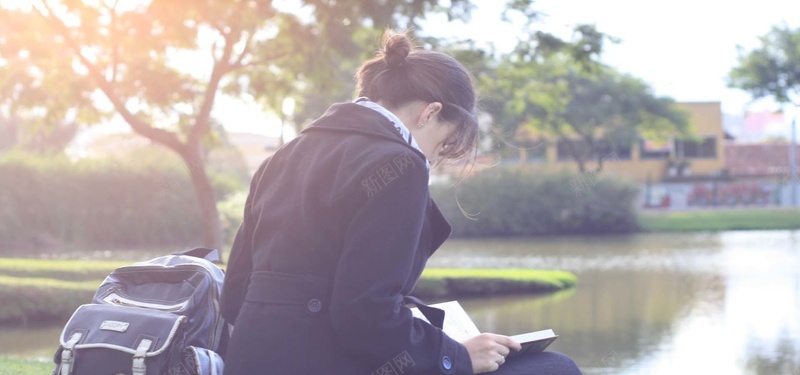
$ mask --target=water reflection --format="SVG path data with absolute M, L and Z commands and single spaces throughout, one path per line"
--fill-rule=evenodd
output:
M 52 357 L 58 345 L 59 336 L 62 330 L 62 326 L 48 325 L 49 326 L 17 327 L 2 327 L 2 334 L 0 334 L 0 356 L 9 356 L 47 359 Z
M 654 234 L 623 237 L 583 237 L 568 239 L 477 241 L 451 241 L 431 261 L 432 266 L 462 265 L 484 267 L 539 267 L 568 269 L 580 275 L 580 285 L 573 292 L 542 297 L 508 297 L 465 301 L 464 305 L 483 330 L 510 334 L 543 328 L 554 328 L 561 336 L 552 347 L 575 358 L 586 374 L 751 374 L 800 375 L 800 231 L 767 231 L 763 232 L 732 232 L 708 234 Z
M 482 330 L 511 334 L 552 327 L 561 336 L 551 347 L 575 358 L 586 375 L 693 374 L 800 375 L 800 231 L 756 231 L 695 234 L 650 234 L 618 236 L 499 240 L 450 240 L 430 261 L 429 266 L 448 267 L 525 267 L 566 269 L 577 273 L 581 281 L 578 288 L 544 296 L 509 296 L 461 301 Z M 0 354 L 49 357 L 54 349 L 60 327 L 37 329 L 4 329 L 0 335 Z

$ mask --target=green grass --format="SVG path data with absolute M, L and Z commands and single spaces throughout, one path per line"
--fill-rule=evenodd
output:
M 39 375 L 52 373 L 54 366 L 53 361 L 43 361 L 32 359 L 24 359 L 5 357 L 0 356 L 0 375 Z
M 107 274 L 117 267 L 130 262 L 110 261 L 52 260 L 17 258 L 0 258 L 0 298 L 3 302 L 0 306 L 0 323 L 16 323 L 27 324 L 31 322 L 64 321 L 81 304 L 90 302 L 94 292 Z
M 424 270 L 422 277 L 432 279 L 455 278 L 470 278 L 482 280 L 491 279 L 500 279 L 524 282 L 533 282 L 545 285 L 549 285 L 559 289 L 574 286 L 577 282 L 577 277 L 573 274 L 566 271 L 550 270 L 526 269 L 444 269 L 430 268 Z
M 0 275 L 35 278 L 40 277 L 69 281 L 102 281 L 106 275 L 116 268 L 132 262 L 112 261 L 98 261 L 94 260 L 90 261 L 80 260 L 54 260 L 19 258 L 0 258 Z
M 64 289 L 77 290 L 95 290 L 100 284 L 102 280 L 84 281 L 69 281 L 40 277 L 22 277 L 8 276 L 0 274 L 0 287 L 5 288 L 33 287 L 42 288 Z
M 571 287 L 577 284 L 577 276 L 567 271 L 552 270 L 512 269 L 426 269 L 412 294 L 427 298 L 437 298 L 471 296 L 482 296 L 515 293 L 535 293 L 550 292 Z
M 118 261 L 45 260 L 16 258 L 0 258 L 0 300 L 5 301 L 0 306 L 0 323 L 7 322 L 55 321 L 66 319 L 80 304 L 88 303 L 105 276 L 117 267 L 131 263 Z M 572 273 L 560 271 L 517 269 L 426 269 L 413 294 L 426 298 L 439 298 L 516 293 L 534 293 L 549 292 L 572 287 L 577 283 L 577 277 Z
M 25 258 L 0 258 L 0 272 L 11 270 L 37 272 L 57 271 L 62 272 L 64 271 L 82 273 L 93 272 L 99 272 L 107 273 L 116 268 L 130 262 L 112 261 L 106 261 L 62 260 L 35 259 Z
M 711 209 L 684 211 L 640 212 L 638 220 L 641 230 L 648 232 L 700 231 L 751 230 L 761 230 L 800 229 L 800 209 L 763 208 L 765 209 Z

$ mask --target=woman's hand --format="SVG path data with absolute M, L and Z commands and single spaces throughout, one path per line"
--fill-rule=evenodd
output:
M 473 373 L 477 374 L 495 371 L 505 362 L 505 357 L 513 350 L 517 351 L 522 349 L 520 344 L 507 336 L 488 333 L 484 333 L 467 340 L 463 344 L 469 353 L 473 368 Z

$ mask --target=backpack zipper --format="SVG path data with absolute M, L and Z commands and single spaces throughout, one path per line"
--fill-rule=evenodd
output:
M 136 307 L 152 309 L 169 312 L 174 312 L 183 310 L 188 305 L 188 300 L 177 304 L 171 304 L 171 305 L 148 302 L 139 301 L 127 298 L 116 293 L 112 293 L 102 299 L 104 302 L 115 305 L 131 307 Z

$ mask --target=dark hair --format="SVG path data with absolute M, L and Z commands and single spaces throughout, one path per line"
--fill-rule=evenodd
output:
M 440 156 L 449 159 L 457 159 L 474 153 L 477 144 L 478 132 L 476 98 L 472 76 L 460 63 L 450 56 L 440 52 L 418 49 L 405 34 L 387 32 L 384 36 L 384 48 L 372 59 L 365 62 L 356 73 L 357 87 L 357 96 L 364 96 L 376 102 L 380 101 L 395 108 L 416 100 L 442 103 L 441 118 L 456 125 L 456 129 L 453 135 L 446 141 Z

